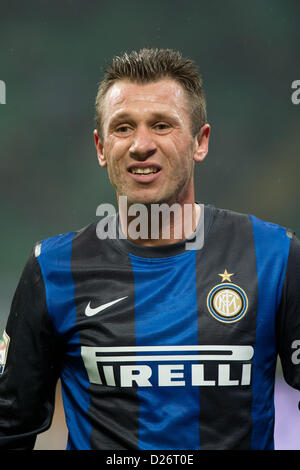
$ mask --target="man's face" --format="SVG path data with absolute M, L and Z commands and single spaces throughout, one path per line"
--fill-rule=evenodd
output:
M 183 87 L 171 78 L 162 80 L 145 84 L 138 84 L 123 80 L 115 83 L 108 91 L 104 100 L 103 119 L 103 139 L 101 143 L 96 130 L 94 133 L 99 162 L 102 167 L 107 166 L 109 178 L 118 195 L 127 196 L 129 203 L 192 203 L 194 196 L 194 186 L 193 175 L 194 161 L 201 161 L 205 158 L 208 148 L 209 125 L 203 126 L 198 136 L 193 138 L 191 134 L 191 125 L 189 105 Z

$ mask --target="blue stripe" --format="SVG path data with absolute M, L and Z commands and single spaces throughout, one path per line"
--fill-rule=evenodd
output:
M 198 320 L 196 286 L 196 252 L 192 250 L 178 256 L 158 259 L 145 259 L 130 255 L 135 283 L 135 310 L 136 344 L 140 346 L 155 346 L 198 345 Z M 139 405 L 139 425 L 138 448 L 142 450 L 177 449 L 199 449 L 199 388 L 191 386 L 191 362 L 178 360 L 173 362 L 153 361 L 147 365 L 152 368 L 152 374 L 149 380 L 152 385 L 138 388 Z M 162 384 L 158 370 L 161 365 L 160 372 L 164 369 L 165 380 L 169 381 L 168 386 Z M 169 366 L 171 371 L 165 371 Z
M 67 349 L 68 349 L 63 366 L 61 376 L 62 391 L 67 424 L 69 432 L 68 449 L 90 449 L 90 425 L 85 417 L 90 404 L 88 391 L 89 383 L 81 357 L 79 333 L 73 330 L 76 322 L 76 306 L 74 296 L 74 286 L 71 268 L 73 233 L 69 233 L 47 239 L 42 242 L 40 254 L 38 258 L 45 286 L 47 307 L 50 316 L 58 336 L 68 338 Z M 82 363 L 82 367 L 77 366 Z
M 275 319 L 281 297 L 289 250 L 290 240 L 286 233 L 286 229 L 277 225 L 261 221 L 254 216 L 250 216 L 253 228 L 255 247 L 257 271 L 258 295 L 255 348 L 253 363 L 252 408 L 252 450 L 274 449 L 274 385 L 277 355 L 275 332 Z

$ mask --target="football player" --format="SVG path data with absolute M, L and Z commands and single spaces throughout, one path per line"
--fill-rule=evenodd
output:
M 144 49 L 114 58 L 99 87 L 96 100 L 96 128 L 93 136 L 100 166 L 106 169 L 117 196 L 118 212 L 77 231 L 45 239 L 34 246 L 14 296 L 0 351 L 0 447 L 6 449 L 33 449 L 37 434 L 49 428 L 53 414 L 56 383 L 60 377 L 68 432 L 68 449 L 143 450 L 274 449 L 274 387 L 276 363 L 279 353 L 286 382 L 293 387 L 300 389 L 300 245 L 295 235 L 283 227 L 260 220 L 254 216 L 216 208 L 195 200 L 194 169 L 207 156 L 210 133 L 202 81 L 194 62 L 174 50 Z

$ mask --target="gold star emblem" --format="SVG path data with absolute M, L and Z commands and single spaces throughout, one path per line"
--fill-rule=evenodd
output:
M 222 276 L 222 282 L 226 281 L 230 281 L 231 283 L 231 276 L 235 275 L 233 274 L 235 273 L 230 273 L 230 275 L 227 271 L 227 269 L 225 269 L 223 274 L 218 274 L 221 278 Z

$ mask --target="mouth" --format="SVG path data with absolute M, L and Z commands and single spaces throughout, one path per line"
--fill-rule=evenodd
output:
M 133 164 L 129 166 L 127 170 L 136 181 L 141 182 L 151 182 L 155 180 L 158 176 L 161 171 L 161 167 L 160 167 L 156 164 L 149 164 L 142 163 L 138 164 Z

